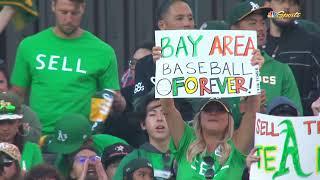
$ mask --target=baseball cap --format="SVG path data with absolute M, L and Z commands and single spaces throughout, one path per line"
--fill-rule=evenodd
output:
M 138 159 L 134 159 L 129 162 L 129 163 L 124 166 L 123 172 L 124 176 L 125 176 L 129 177 L 128 176 L 132 175 L 133 172 L 141 168 L 150 168 L 152 171 L 152 175 L 153 173 L 153 167 L 151 163 L 146 159 L 142 158 L 136 158 Z
M 219 99 L 215 98 L 209 98 L 211 99 L 206 99 L 200 100 L 203 102 L 200 102 L 202 105 L 199 110 L 200 111 L 210 111 L 210 109 L 211 109 L 209 105 L 211 105 L 215 104 L 219 106 L 221 106 L 222 109 L 219 110 L 223 110 L 231 114 L 232 114 L 232 112 L 227 100 L 228 99 L 223 98 Z
M 264 17 L 267 18 L 267 15 L 272 9 L 268 7 L 260 7 L 259 4 L 253 1 L 245 1 L 240 3 L 239 3 L 232 9 L 227 18 L 227 22 L 231 25 L 232 25 L 240 21 L 246 17 L 254 13 L 260 14 Z
M 18 161 L 19 163 L 21 159 L 21 154 L 18 148 L 18 147 L 13 144 L 5 142 L 1 142 L 3 143 L 0 143 L 0 152 L 2 152 L 6 154 L 12 158 L 13 159 Z
M 128 154 L 133 151 L 133 148 L 129 145 L 122 143 L 116 143 L 112 145 L 105 148 L 102 157 L 102 161 L 105 167 L 105 168 L 113 162 L 118 159 L 120 159 L 124 157 Z
M 69 154 L 75 151 L 81 147 L 85 141 L 89 139 L 91 136 L 91 127 L 88 118 L 80 114 L 65 114 L 56 121 L 56 123 L 53 135 L 46 137 L 49 139 L 45 141 L 48 143 L 47 144 L 46 148 L 47 151 L 52 153 Z
M 230 25 L 226 22 L 222 20 L 211 20 L 213 21 L 208 21 L 202 24 L 200 28 L 200 29 L 207 30 L 228 30 L 230 29 Z
M 266 114 L 270 114 L 269 115 L 274 113 L 274 111 L 281 107 L 282 112 L 292 112 L 292 114 L 296 114 L 297 117 L 299 114 L 299 112 L 297 106 L 288 98 L 284 96 L 279 96 L 274 98 L 273 98 L 267 107 Z
M 23 117 L 21 107 L 22 102 L 18 95 L 17 95 L 12 92 L 1 92 L 0 95 L 0 120 L 11 120 L 22 119 Z

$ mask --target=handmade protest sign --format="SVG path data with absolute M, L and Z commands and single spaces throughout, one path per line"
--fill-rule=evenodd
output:
M 287 180 L 305 179 L 312 180 L 320 179 L 320 116 L 300 117 L 280 117 L 261 114 L 257 114 L 255 130 L 255 146 L 259 148 L 256 155 L 260 157 L 260 162 L 251 165 L 250 180 L 268 180 L 272 179 Z
M 234 97 L 254 95 L 260 93 L 259 74 L 258 66 L 255 67 L 250 64 L 253 50 L 257 48 L 257 36 L 255 31 L 225 31 L 203 30 L 171 30 L 167 31 L 155 31 L 156 46 L 162 47 L 162 58 L 156 62 L 156 69 L 155 88 L 156 98 L 170 98 L 211 97 Z

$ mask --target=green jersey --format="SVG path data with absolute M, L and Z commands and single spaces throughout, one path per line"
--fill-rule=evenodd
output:
M 24 145 L 22 152 L 21 158 L 21 162 L 20 167 L 21 165 L 22 170 L 29 170 L 34 166 L 42 163 L 43 161 L 42 154 L 40 148 L 37 144 L 33 143 L 27 141 Z
M 36 112 L 39 117 L 42 127 L 43 134 L 49 134 L 53 132 L 56 119 L 66 112 L 71 113 L 80 113 L 88 117 L 90 110 L 90 102 L 91 98 L 96 92 L 106 88 L 115 90 L 119 89 L 117 62 L 115 53 L 112 47 L 102 41 L 89 32 L 84 31 L 80 37 L 72 39 L 65 39 L 58 37 L 53 31 L 52 27 L 33 36 L 27 38 L 22 41 L 18 47 L 15 65 L 12 74 L 11 83 L 16 86 L 26 88 L 31 87 L 30 98 L 30 107 Z
M 220 164 L 217 157 L 221 154 L 217 150 L 211 154 L 210 154 L 203 156 L 198 155 L 194 158 L 192 162 L 187 161 L 187 152 L 190 145 L 194 142 L 196 138 L 194 130 L 189 126 L 186 123 L 184 129 L 185 127 L 184 133 L 179 143 L 179 147 L 177 149 L 171 140 L 170 147 L 174 153 L 178 165 L 177 174 L 177 180 L 205 180 L 205 174 L 209 169 L 213 169 L 214 173 L 214 180 L 241 180 L 243 171 L 245 167 L 245 156 L 240 152 L 236 149 L 232 141 L 230 139 L 229 143 L 231 146 L 231 151 L 228 158 L 224 164 Z M 210 156 L 213 160 L 214 164 L 210 167 L 204 160 L 204 156 L 206 156 Z
M 161 152 L 152 145 L 148 143 L 144 144 L 140 148 L 135 150 L 123 158 L 120 163 L 118 167 L 115 176 L 112 178 L 115 180 L 119 180 L 124 178 L 123 175 L 123 170 L 124 166 L 128 164 L 131 160 L 141 157 L 145 158 L 150 161 L 154 169 L 154 176 L 156 180 L 160 180 L 169 179 L 173 174 L 173 164 L 174 158 L 172 154 L 171 154 L 169 150 L 166 154 Z
M 295 105 L 297 105 L 298 109 L 301 114 L 303 114 L 303 110 L 300 97 L 298 88 L 293 74 L 290 68 L 287 64 L 284 64 L 275 60 L 266 53 L 262 52 L 263 57 L 265 58 L 265 62 L 260 70 L 261 84 L 261 89 L 265 89 L 266 93 L 266 105 L 274 98 L 278 96 L 285 96 L 287 97 L 294 102 Z

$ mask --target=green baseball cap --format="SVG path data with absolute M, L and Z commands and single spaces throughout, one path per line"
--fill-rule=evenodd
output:
M 91 126 L 89 122 L 89 119 L 84 116 L 80 114 L 66 114 L 57 120 L 56 123 L 53 135 L 46 137 L 48 138 L 46 148 L 47 151 L 52 153 L 69 154 L 76 151 L 78 149 L 83 145 L 85 141 L 89 139 L 91 136 Z
M 230 25 L 226 22 L 222 20 L 211 20 L 213 21 L 208 21 L 202 24 L 200 28 L 200 29 L 207 30 L 228 30 L 230 29 Z
M 260 14 L 264 17 L 267 18 L 268 13 L 271 11 L 272 11 L 272 9 L 268 7 L 260 7 L 259 4 L 254 1 L 245 1 L 240 3 L 239 3 L 232 9 L 227 18 L 227 22 L 231 25 L 232 25 L 240 21 L 246 17 L 254 13 Z

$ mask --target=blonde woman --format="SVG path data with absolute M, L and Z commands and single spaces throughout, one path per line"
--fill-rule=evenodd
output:
M 205 103 L 197 114 L 195 115 L 193 128 L 185 124 L 179 112 L 176 108 L 172 99 L 161 99 L 161 103 L 164 111 L 172 139 L 173 140 L 172 149 L 175 149 L 178 167 L 177 174 L 177 179 L 207 179 L 224 180 L 233 179 L 231 180 L 241 179 L 242 173 L 245 166 L 245 158 L 244 154 L 249 150 L 250 146 L 253 141 L 255 114 L 259 109 L 260 101 L 259 96 L 252 96 L 246 99 L 246 103 L 251 107 L 244 115 L 239 129 L 234 131 L 233 119 L 228 104 L 222 100 L 211 99 Z
M 172 139 L 171 148 L 175 153 L 178 166 L 177 171 L 177 180 L 188 180 L 206 179 L 225 180 L 234 180 L 241 179 L 243 171 L 245 167 L 245 154 L 249 151 L 254 138 L 255 114 L 259 111 L 260 105 L 260 96 L 251 96 L 246 99 L 245 104 L 248 108 L 243 117 L 239 128 L 234 131 L 234 123 L 229 106 L 224 100 L 211 99 L 206 101 L 194 118 L 193 128 L 185 123 L 179 111 L 175 107 L 173 99 L 160 99 Z M 259 50 L 255 50 L 251 62 L 252 65 L 259 65 L 260 68 L 265 61 Z M 153 47 L 153 58 L 158 60 L 161 56 L 161 47 Z

